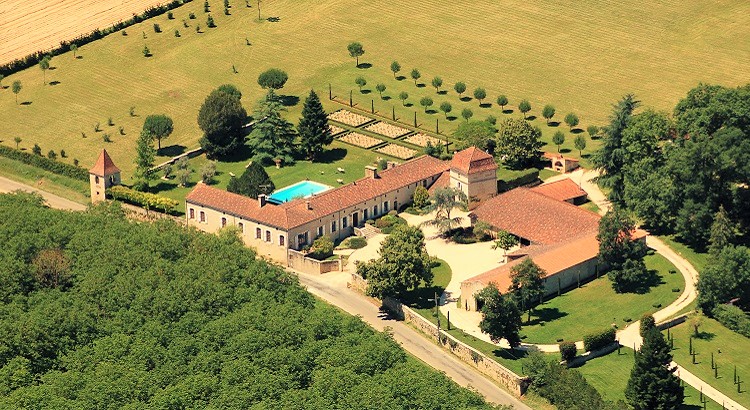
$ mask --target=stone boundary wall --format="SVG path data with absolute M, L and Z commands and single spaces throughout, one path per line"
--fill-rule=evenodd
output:
M 151 168 L 151 171 L 157 171 L 159 170 L 168 164 L 173 164 L 179 159 L 183 157 L 187 157 L 188 159 L 193 158 L 202 154 L 204 150 L 200 147 L 196 148 L 176 156 L 171 158 L 170 159 L 159 164 Z
M 657 328 L 662 331 L 668 328 L 670 328 L 682 323 L 684 323 L 689 315 L 689 313 L 685 313 L 673 318 L 656 324 Z
M 361 276 L 356 273 L 351 273 L 351 279 L 348 283 L 348 287 L 357 291 L 364 294 L 367 287 L 367 281 L 362 278 Z
M 298 251 L 292 249 L 288 249 L 287 256 L 287 264 L 290 268 L 310 274 L 322 274 L 334 271 L 342 271 L 342 263 L 341 259 L 327 260 L 322 261 L 308 257 L 304 254 Z

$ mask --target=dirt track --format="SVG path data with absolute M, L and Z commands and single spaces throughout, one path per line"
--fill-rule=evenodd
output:
M 168 0 L 1 0 L 0 5 L 0 65 L 40 50 L 46 50 L 58 45 L 63 40 L 71 39 L 99 28 L 105 28 L 143 11 L 150 6 L 166 3 Z

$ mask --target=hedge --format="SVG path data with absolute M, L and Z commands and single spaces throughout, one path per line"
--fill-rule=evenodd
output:
M 36 65 L 47 55 L 57 56 L 69 51 L 70 45 L 74 44 L 79 47 L 104 37 L 108 35 L 153 17 L 163 14 L 184 4 L 191 2 L 193 0 L 174 0 L 164 5 L 159 5 L 147 8 L 142 14 L 135 14 L 128 20 L 122 21 L 102 30 L 98 29 L 70 40 L 61 41 L 59 46 L 47 51 L 38 51 L 0 66 L 0 73 L 6 77 L 22 70 Z
M 561 359 L 567 362 L 575 358 L 577 354 L 577 350 L 576 346 L 574 342 L 563 342 L 559 344 L 559 348 L 561 355 Z
M 733 305 L 723 304 L 717 306 L 712 312 L 714 318 L 724 326 L 731 330 L 744 336 L 750 338 L 750 319 L 747 313 L 738 307 Z
M 43 169 L 50 172 L 83 181 L 88 181 L 89 177 L 88 171 L 83 168 L 73 165 L 64 163 L 48 158 L 19 150 L 6 146 L 0 145 L 0 155 L 36 167 Z
M 606 330 L 599 333 L 595 333 L 584 336 L 583 340 L 584 344 L 584 350 L 589 352 L 597 350 L 607 346 L 615 342 L 616 333 L 614 328 L 610 328 Z
M 113 186 L 106 191 L 112 198 L 143 207 L 147 209 L 157 209 L 162 210 L 166 213 L 172 213 L 179 203 L 175 200 L 150 193 L 141 192 L 122 186 Z

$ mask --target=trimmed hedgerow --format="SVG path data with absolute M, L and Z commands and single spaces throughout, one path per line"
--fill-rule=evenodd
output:
M 172 213 L 178 205 L 178 201 L 172 199 L 149 193 L 141 192 L 122 186 L 113 186 L 106 191 L 112 198 L 143 207 L 147 209 L 155 209 L 162 210 L 166 213 Z
M 65 163 L 59 162 L 53 159 L 18 150 L 10 147 L 0 145 L 0 155 L 30 165 L 43 169 L 50 172 L 83 181 L 88 181 L 89 176 L 88 171 L 80 167 Z
M 561 359 L 567 362 L 575 358 L 577 354 L 577 350 L 576 346 L 574 342 L 562 342 L 559 344 L 559 348 L 561 355 Z
M 584 347 L 584 351 L 592 351 L 600 349 L 609 345 L 615 342 L 616 333 L 614 328 L 610 328 L 601 332 L 587 335 L 583 337 Z

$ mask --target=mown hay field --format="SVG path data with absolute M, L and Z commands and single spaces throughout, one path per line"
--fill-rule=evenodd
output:
M 46 79 L 57 85 L 43 85 L 42 71 L 36 66 L 2 80 L 6 87 L 18 79 L 24 84 L 17 105 L 9 87 L 0 92 L 0 141 L 13 147 L 15 136 L 23 139 L 20 146 L 28 149 L 37 142 L 44 151 L 65 149 L 69 161 L 76 157 L 84 165 L 94 162 L 101 147 L 106 147 L 128 178 L 133 168 L 134 143 L 145 115 L 164 112 L 175 119 L 175 133 L 163 143 L 166 155 L 197 146 L 200 133 L 196 121 L 199 105 L 211 89 L 223 83 L 234 83 L 243 91 L 243 102 L 249 112 L 263 92 L 255 82 L 259 73 L 272 66 L 286 70 L 291 78 L 281 93 L 303 99 L 310 88 L 318 91 L 330 111 L 342 107 L 327 100 L 329 82 L 338 98 L 347 100 L 350 89 L 359 108 L 369 109 L 372 98 L 378 111 L 389 117 L 392 109 L 408 124 L 416 111 L 423 126 L 434 131 L 435 119 L 441 120 L 440 131 L 449 134 L 460 122 L 461 108 L 471 107 L 475 118 L 519 116 L 516 106 L 523 97 L 532 102 L 531 114 L 539 117 L 542 106 L 548 102 L 557 106 L 556 122 L 568 112 L 577 112 L 582 126 L 605 123 L 612 102 L 631 91 L 649 106 L 668 111 L 697 82 L 719 83 L 731 86 L 746 83 L 750 58 L 750 3 L 740 0 L 699 1 L 628 2 L 581 0 L 550 3 L 532 0 L 438 2 L 434 0 L 416 0 L 408 3 L 329 0 L 316 1 L 282 0 L 261 3 L 263 17 L 277 17 L 276 21 L 257 21 L 256 3 L 232 0 L 231 16 L 225 15 L 220 0 L 209 0 L 217 28 L 208 29 L 202 1 L 196 1 L 174 10 L 174 21 L 163 15 L 127 29 L 127 36 L 116 33 L 79 49 L 80 60 L 68 53 L 54 58 Z M 475 100 L 460 101 L 451 87 L 457 81 L 466 81 L 469 97 L 476 86 L 485 87 L 490 108 L 481 108 Z M 370 68 L 357 68 L 345 48 L 350 41 L 361 41 L 367 53 L 359 60 Z M 507 94 L 513 114 L 503 114 L 494 102 L 499 94 Z M 429 85 L 433 76 L 441 76 L 448 94 L 440 95 Z M 434 98 L 433 114 L 426 114 L 417 101 L 425 95 Z M 389 69 L 391 60 L 399 60 L 405 80 L 397 81 Z M 436 109 L 444 100 L 453 103 L 452 122 Z M 560 125 L 567 137 L 563 148 L 576 156 L 568 126 Z M 361 94 L 353 80 L 360 75 L 366 77 L 368 94 Z M 400 91 L 408 91 L 413 107 L 404 107 L 396 97 Z M 408 76 L 412 67 L 421 70 L 420 88 Z M 386 83 L 385 102 L 373 88 L 378 82 Z M 554 129 L 535 119 L 548 141 Z M 302 105 L 290 106 L 289 118 L 296 122 Z M 161 25 L 162 33 L 154 33 L 153 23 Z M 154 55 L 143 57 L 144 44 Z M 110 134 L 112 142 L 103 142 L 103 133 Z M 129 116 L 129 107 L 135 107 L 136 117 Z M 188 12 L 195 12 L 196 20 L 188 19 Z M 103 131 L 93 132 L 98 121 Z M 589 141 L 589 152 L 598 142 Z M 111 116 L 115 126 L 106 125 Z

